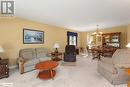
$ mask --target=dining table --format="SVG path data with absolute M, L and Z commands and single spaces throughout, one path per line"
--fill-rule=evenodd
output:
M 96 57 L 94 56 L 93 55 L 93 59 L 97 58 L 98 59 L 100 60 L 102 56 L 105 57 L 112 57 L 112 56 L 116 49 L 112 48 L 99 47 L 95 47 L 91 49 L 92 53 L 92 56 L 93 54 L 97 56 Z

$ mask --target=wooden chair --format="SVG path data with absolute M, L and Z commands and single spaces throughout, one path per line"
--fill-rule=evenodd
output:
M 87 46 L 86 48 L 89 56 L 90 55 L 92 54 L 92 50 L 88 48 L 90 47 Z
M 112 57 L 112 56 L 117 49 L 112 47 L 104 47 L 103 50 L 103 56 L 106 57 Z
M 97 59 L 96 58 L 100 60 L 101 54 L 98 49 L 99 48 L 92 48 L 91 50 L 93 59 Z

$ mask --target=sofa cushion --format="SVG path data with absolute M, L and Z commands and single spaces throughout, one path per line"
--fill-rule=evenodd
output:
M 36 56 L 35 49 L 33 48 L 29 48 L 25 49 L 21 49 L 19 53 L 19 56 L 24 58 L 25 59 L 29 60 L 30 59 L 36 58 Z
M 48 51 L 48 49 L 44 48 L 37 48 L 35 49 L 36 51 L 37 58 L 42 58 L 47 57 Z
M 35 70 L 35 65 L 34 65 L 24 68 L 24 72 L 28 72 L 34 70 Z
M 43 58 L 38 58 L 40 62 L 48 60 L 52 60 L 51 59 L 50 57 L 41 57 Z
M 24 67 L 26 67 L 34 65 L 38 63 L 40 61 L 38 59 L 34 58 L 35 59 L 31 59 L 25 62 Z
M 104 70 L 105 70 L 113 74 L 117 74 L 117 71 L 113 64 L 109 63 L 107 63 L 99 61 L 98 64 L 98 66 Z

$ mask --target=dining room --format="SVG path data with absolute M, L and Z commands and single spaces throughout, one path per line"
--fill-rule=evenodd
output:
M 98 25 L 97 27 L 97 30 L 96 31 L 92 31 L 87 33 L 87 49 L 88 53 L 92 55 L 93 59 L 99 59 L 99 61 L 102 56 L 107 57 L 112 57 L 112 56 L 117 49 L 125 48 L 126 42 L 127 44 L 126 38 L 127 34 L 126 36 L 126 31 L 121 31 L 123 30 L 118 27 L 113 28 L 109 29 L 100 29 Z

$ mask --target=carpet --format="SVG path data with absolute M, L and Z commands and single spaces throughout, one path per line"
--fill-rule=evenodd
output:
M 76 66 L 76 62 L 66 62 L 62 61 L 61 64 L 63 66 Z
M 51 79 L 47 80 L 42 80 L 38 78 L 36 78 L 38 73 L 38 71 L 36 70 L 26 73 L 22 75 L 19 74 L 18 70 L 11 70 L 9 78 L 5 78 L 0 80 L 0 83 L 13 83 L 13 87 L 127 87 L 126 84 L 122 85 L 118 85 L 116 86 L 112 85 L 102 76 L 97 72 L 97 60 L 92 60 L 92 58 L 88 57 L 82 57 L 78 56 L 77 59 L 76 66 L 70 66 L 68 67 L 60 65 L 62 64 L 62 60 L 60 63 L 59 61 L 59 65 L 56 69 L 56 73 L 57 71 L 55 78 L 54 76 L 54 80 Z

